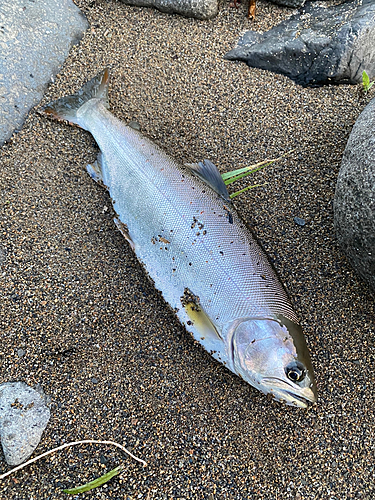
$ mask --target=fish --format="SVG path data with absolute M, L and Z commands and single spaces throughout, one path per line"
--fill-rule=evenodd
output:
M 90 132 L 99 146 L 100 152 L 95 163 L 87 167 L 89 175 L 108 189 L 116 215 L 115 222 L 156 287 L 187 330 L 212 356 L 249 384 L 275 400 L 297 407 L 306 408 L 317 400 L 317 389 L 309 351 L 299 321 L 288 296 L 266 256 L 250 230 L 237 213 L 218 169 L 210 160 L 187 164 L 176 161 L 134 127 L 128 126 L 109 111 L 108 94 L 109 72 L 106 68 L 74 94 L 61 98 L 42 107 L 40 112 L 49 117 L 78 126 Z

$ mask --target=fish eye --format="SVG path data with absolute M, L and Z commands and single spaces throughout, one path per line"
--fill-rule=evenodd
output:
M 293 362 L 286 367 L 285 372 L 288 378 L 293 382 L 300 382 L 304 379 L 306 375 L 306 371 L 302 364 L 298 362 Z

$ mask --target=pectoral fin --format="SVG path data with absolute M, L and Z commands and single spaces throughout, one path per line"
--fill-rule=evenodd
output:
M 93 164 L 87 164 L 86 169 L 91 178 L 96 182 L 103 185 L 105 187 L 103 180 L 103 169 L 104 161 L 103 156 L 101 152 L 99 152 L 97 159 Z
M 193 173 L 206 183 L 215 191 L 226 200 L 230 200 L 228 192 L 224 182 L 217 168 L 211 161 L 207 160 L 203 160 L 203 162 L 188 164 L 185 165 L 191 169 Z
M 215 341 L 223 341 L 214 325 L 212 323 L 210 319 L 203 310 L 202 308 L 198 307 L 194 303 L 189 303 L 183 306 L 190 320 L 193 324 L 195 328 L 199 333 L 201 337 L 202 344 L 204 340 Z
M 184 294 L 181 298 L 182 305 L 189 319 L 186 326 L 188 330 L 193 332 L 195 339 L 216 359 L 225 364 L 227 363 L 227 356 L 223 339 L 212 321 L 201 306 L 199 301 L 199 297 L 195 296 L 189 289 L 185 289 Z

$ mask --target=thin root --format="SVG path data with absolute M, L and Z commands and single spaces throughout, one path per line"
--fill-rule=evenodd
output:
M 0 480 L 1 480 L 17 471 L 22 469 L 27 466 L 37 461 L 42 458 L 47 456 L 57 451 L 63 450 L 68 447 L 80 444 L 103 444 L 115 446 L 119 448 L 130 456 L 135 460 L 141 463 L 145 466 L 148 464 L 145 461 L 135 456 L 123 446 L 115 442 L 111 441 L 89 440 L 81 440 L 83 441 L 78 441 L 67 443 L 44 453 L 24 463 L 5 473 L 0 476 Z

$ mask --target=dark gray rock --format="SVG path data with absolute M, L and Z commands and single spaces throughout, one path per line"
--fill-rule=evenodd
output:
M 0 437 L 6 462 L 10 465 L 17 465 L 25 461 L 32 453 L 39 443 L 43 431 L 48 423 L 50 416 L 50 411 L 46 404 L 46 398 L 40 392 L 31 388 L 24 383 L 20 382 L 14 382 L 10 383 L 5 383 L 0 385 Z
M 80 39 L 88 24 L 79 9 L 73 4 L 72 0 L 3 0 L 0 5 L 0 145 L 11 136 L 14 130 L 20 129 L 27 114 L 32 107 L 40 101 L 52 76 L 56 74 L 65 60 L 72 44 Z
M 320 2 L 308 3 L 299 12 L 264 34 L 249 31 L 240 39 L 236 48 L 225 55 L 226 60 L 243 60 L 250 66 L 284 74 L 302 85 L 330 83 L 357 83 L 361 81 L 363 69 L 372 79 L 375 75 L 375 0 L 352 0 L 329 8 Z
M 305 226 L 306 223 L 304 219 L 301 218 L 296 216 L 297 217 L 293 217 L 295 218 L 293 219 L 296 224 L 300 226 Z
M 7 253 L 5 249 L 5 248 L 0 247 L 0 266 L 6 262 L 7 257 Z
M 218 11 L 218 0 L 122 0 L 125 4 L 147 7 L 154 7 L 161 11 L 173 14 L 176 13 L 188 17 L 192 17 L 200 19 L 210 19 L 217 15 Z
M 272 0 L 272 2 L 279 5 L 288 7 L 292 8 L 296 8 L 300 7 L 304 5 L 306 0 Z
M 375 100 L 374 98 L 361 114 L 354 126 L 345 149 L 341 166 L 338 177 L 334 201 L 334 219 L 337 238 L 343 250 L 353 267 L 370 285 L 375 292 Z

